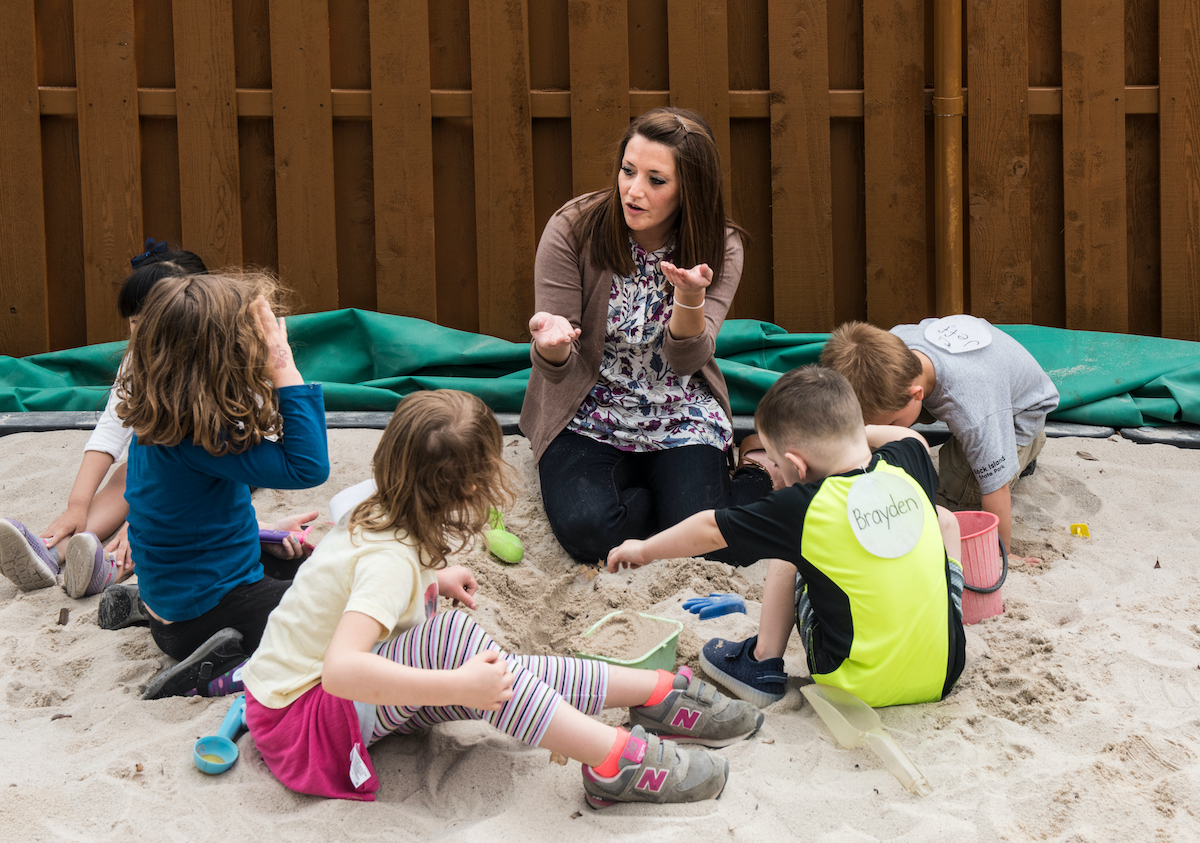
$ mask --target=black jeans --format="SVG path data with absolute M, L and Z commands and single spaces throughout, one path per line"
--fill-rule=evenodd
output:
M 262 560 L 266 575 L 257 582 L 234 587 L 209 611 L 195 619 L 164 624 L 151 617 L 150 628 L 153 639 L 162 651 L 176 660 L 185 659 L 215 633 L 227 627 L 236 629 L 243 634 L 243 651 L 248 657 L 259 645 L 270 613 L 278 604 L 289 586 L 302 560 L 281 560 L 264 553 Z
M 543 501 L 550 526 L 561 545 L 574 559 L 590 565 L 606 558 L 610 550 L 628 538 L 644 539 L 703 510 L 743 504 L 759 499 L 771 490 L 771 481 L 766 472 L 755 468 L 742 470 L 731 480 L 725 453 L 712 446 L 698 445 L 646 452 L 627 452 L 565 430 L 545 450 L 538 467 Z M 755 560 L 739 560 L 726 549 L 707 554 L 709 558 L 734 564 L 752 564 Z

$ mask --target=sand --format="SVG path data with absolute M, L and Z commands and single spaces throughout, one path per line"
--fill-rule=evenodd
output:
M 1051 439 L 1034 476 L 1022 481 L 1015 498 L 1017 551 L 1045 557 L 1042 567 L 1015 566 L 1003 589 L 1006 613 L 968 628 L 968 664 L 954 692 L 944 702 L 880 710 L 883 723 L 934 787 L 924 800 L 905 792 L 868 749 L 840 749 L 798 690 L 807 677 L 796 636 L 786 660 L 792 679 L 787 697 L 769 708 L 761 733 L 725 750 L 732 776 L 720 801 L 678 806 L 620 806 L 596 813 L 585 805 L 576 764 L 550 765 L 547 751 L 528 748 L 479 724 L 452 724 L 414 737 L 385 739 L 371 750 L 383 784 L 376 804 L 329 801 L 290 793 L 272 778 L 247 735 L 239 739 L 241 758 L 227 774 L 208 778 L 191 765 L 192 742 L 217 730 L 229 702 L 197 698 L 142 702 L 139 691 L 168 660 L 140 627 L 110 633 L 96 627 L 97 597 L 74 602 L 58 587 L 27 594 L 0 580 L 1 840 L 205 840 L 267 837 L 287 841 L 360 839 L 521 841 L 656 840 L 1150 841 L 1200 839 L 1200 623 L 1196 607 L 1200 452 L 1123 441 Z M 505 449 L 527 487 L 505 522 L 525 542 L 526 562 L 504 569 L 476 550 L 463 556 L 482 584 L 475 616 L 506 648 L 535 653 L 565 652 L 568 642 L 613 609 L 637 610 L 684 621 L 678 656 L 696 668 L 700 645 L 713 635 L 739 639 L 755 632 L 765 565 L 742 569 L 700 560 L 668 560 L 631 573 L 599 574 L 571 563 L 546 527 L 527 442 L 511 437 Z M 65 504 L 87 433 L 60 432 L 0 437 L 0 513 L 42 528 Z M 333 492 L 364 478 L 378 431 L 331 431 L 332 477 L 322 488 L 298 493 L 258 492 L 254 499 L 263 519 L 326 505 Z M 680 606 L 686 598 L 728 590 L 745 595 L 749 612 L 701 622 Z M 1089 539 L 1068 534 L 1075 521 L 1089 524 Z M 71 609 L 66 626 L 56 623 L 63 607 Z

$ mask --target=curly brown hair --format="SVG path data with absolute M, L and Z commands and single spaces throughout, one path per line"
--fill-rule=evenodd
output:
M 897 335 L 872 325 L 860 322 L 848 322 L 835 329 L 823 348 L 820 359 L 822 364 L 844 375 L 852 386 L 861 406 L 864 419 L 870 420 L 899 410 L 910 402 L 909 388 L 922 373 L 921 363 L 916 356 Z
M 487 525 L 491 506 L 508 506 L 515 497 L 509 467 L 502 457 L 503 437 L 495 416 L 477 396 L 455 390 L 418 391 L 402 399 L 376 448 L 372 463 L 377 490 L 354 509 L 349 520 L 349 530 L 392 531 L 402 528 L 423 552 L 423 565 L 433 569 L 445 567 L 448 555 L 466 548 Z
M 262 295 L 277 313 L 281 313 L 280 290 L 275 278 L 263 272 L 225 271 L 216 274 L 163 278 L 146 297 L 138 323 L 131 335 L 125 366 L 117 382 L 118 414 L 135 432 L 140 444 L 173 446 L 188 438 L 214 456 L 244 452 L 270 435 L 280 435 L 281 427 L 277 398 L 269 372 L 268 350 L 250 307 Z

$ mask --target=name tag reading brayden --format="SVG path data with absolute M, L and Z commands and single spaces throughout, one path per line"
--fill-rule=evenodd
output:
M 886 558 L 899 558 L 913 550 L 920 539 L 925 521 L 918 490 L 897 475 L 877 471 L 859 476 L 852 484 L 847 497 L 847 516 L 854 535 L 865 550 L 875 556 Z
M 971 315 L 959 314 L 938 319 L 927 326 L 924 333 L 925 339 L 932 344 L 952 354 L 957 354 L 977 350 L 988 346 L 993 341 L 987 324 Z

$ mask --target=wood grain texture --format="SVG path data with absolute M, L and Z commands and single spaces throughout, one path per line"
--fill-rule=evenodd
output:
M 1162 334 L 1161 185 L 1158 87 L 1159 71 L 1159 0 L 1127 0 L 1124 17 L 1125 47 L 1126 123 L 1127 256 L 1129 301 L 1129 331 L 1135 334 L 1157 336 Z M 1153 94 L 1153 114 L 1141 113 L 1140 96 Z
M 533 271 L 535 250 L 534 217 L 530 186 L 534 185 L 527 45 L 528 26 L 525 0 L 513 0 L 501 6 L 489 0 L 470 0 L 470 20 L 476 228 L 479 275 L 479 332 L 513 340 L 528 339 L 528 320 L 533 311 Z
M 74 24 L 78 92 L 85 296 L 87 307 L 87 343 L 124 339 L 128 330 L 113 306 L 121 284 L 128 273 L 130 257 L 142 251 L 143 240 L 140 137 L 134 52 L 134 0 L 99 0 L 74 4 Z
M 0 28 L 0 102 L 5 103 L 5 113 L 0 121 L 0 355 L 23 356 L 48 350 L 48 321 L 46 239 L 41 171 L 42 158 L 40 117 L 38 103 L 33 0 L 15 0 L 6 6 L 5 23 Z
M 612 186 L 615 148 L 630 123 L 630 101 L 629 42 L 625 28 L 613 23 L 626 21 L 628 16 L 628 0 L 569 0 L 568 8 L 571 97 L 570 123 L 572 188 L 575 195 Z
M 777 324 L 798 332 L 828 331 L 835 327 L 832 263 L 832 209 L 829 142 L 828 59 L 825 34 L 827 30 L 825 0 L 768 0 L 771 85 L 771 187 L 774 266 L 774 311 Z
M 438 321 L 437 296 L 430 289 L 438 279 L 435 244 L 433 137 L 430 97 L 430 25 L 428 5 L 420 3 L 370 4 L 372 115 L 371 129 L 374 167 L 375 266 L 378 308 L 384 312 Z
M 1162 336 L 1200 341 L 1200 7 L 1195 3 L 1176 2 L 1160 6 L 1161 100 L 1160 146 L 1161 154 Z
M 304 311 L 332 310 L 338 307 L 338 286 L 329 41 L 328 4 L 317 0 L 273 0 L 269 3 L 278 238 L 278 269 L 282 283 L 296 292 Z
M 667 9 L 670 22 L 669 55 L 670 105 L 698 111 L 711 125 L 721 158 L 724 175 L 724 196 L 727 204 L 732 196 L 730 133 L 728 21 L 727 0 L 668 0 Z
M 49 321 L 49 350 L 58 350 L 86 343 L 86 319 L 78 125 L 76 117 L 65 118 L 47 116 L 44 111 L 41 123 L 41 161 L 46 239 L 47 291 L 48 311 L 56 317 Z M 38 59 L 38 84 L 45 86 L 70 86 L 73 105 L 76 111 L 74 26 L 71 0 L 41 0 L 35 4 L 36 48 Z
M 1059 0 L 1028 0 L 1027 5 L 1030 96 L 1030 161 L 1032 321 L 1036 324 L 1058 327 L 1065 326 L 1066 301 L 1064 284 L 1065 270 L 1063 231 L 1063 154 L 1061 112 L 1062 57 L 1061 14 Z M 1033 87 L 1056 87 L 1060 92 L 1054 116 L 1035 117 Z
M 835 325 L 845 321 L 866 319 L 866 220 L 864 169 L 864 130 L 860 111 L 857 118 L 835 117 L 833 105 L 836 98 L 831 96 L 830 156 L 831 160 L 831 207 L 833 223 L 832 283 L 835 302 Z M 863 17 L 861 0 L 827 0 L 828 47 L 830 87 L 837 90 L 861 89 L 863 82 Z
M 1120 332 L 1128 330 L 1128 301 L 1126 216 L 1123 6 L 1113 3 L 1097 3 L 1090 0 L 1062 0 L 1063 111 L 1066 327 L 1071 328 Z
M 926 151 L 924 107 L 924 6 L 920 0 L 864 0 L 864 99 L 867 278 L 867 312 L 870 322 L 884 327 L 916 321 L 932 312 L 928 267 L 926 209 Z
M 971 313 L 997 323 L 1026 323 L 1032 320 L 1029 147 L 1027 16 L 1025 5 L 1001 0 L 971 0 L 967 7 L 967 52 L 968 76 L 971 81 L 971 104 L 967 111 L 969 139 L 969 213 L 971 264 L 970 289 Z
M 242 264 L 242 232 L 233 16 L 230 4 L 224 0 L 174 0 L 175 65 L 182 242 L 215 267 Z

